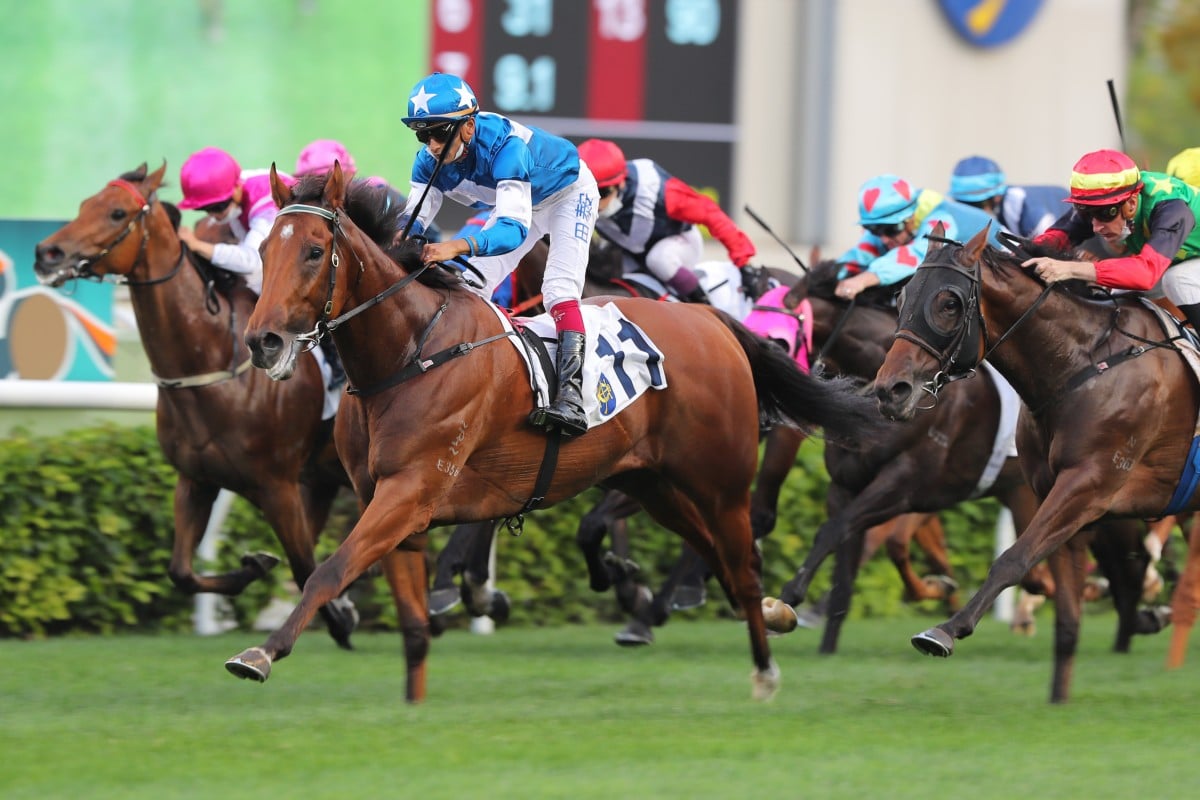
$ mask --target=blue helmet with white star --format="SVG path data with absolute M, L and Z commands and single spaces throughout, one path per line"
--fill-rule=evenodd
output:
M 451 74 L 435 72 L 418 82 L 413 88 L 408 98 L 407 114 L 403 119 L 404 124 L 415 130 L 466 119 L 479 111 L 478 102 L 472 90 L 462 78 Z

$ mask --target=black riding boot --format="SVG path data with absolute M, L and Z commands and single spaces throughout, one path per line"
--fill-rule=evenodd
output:
M 1186 320 L 1195 330 L 1200 335 L 1200 304 L 1179 305 L 1178 307 L 1184 315 Z
M 330 335 L 321 338 L 319 346 L 330 368 L 330 377 L 327 388 L 331 390 L 340 386 L 346 382 L 347 377 L 339 355 Z
M 533 410 L 529 418 L 533 425 L 551 430 L 558 429 L 563 435 L 574 436 L 587 432 L 587 422 L 582 403 L 582 373 L 585 344 L 585 334 L 573 331 L 560 332 L 556 365 L 558 388 L 555 400 L 550 406 Z

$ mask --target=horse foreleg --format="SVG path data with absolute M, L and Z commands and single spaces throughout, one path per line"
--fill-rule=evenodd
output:
M 1077 479 L 1072 475 L 1060 473 L 1054 487 L 1039 508 L 1029 525 L 1017 538 L 1016 542 L 994 561 L 982 585 L 964 606 L 947 621 L 912 637 L 911 642 L 919 651 L 929 655 L 946 657 L 952 654 L 955 640 L 968 637 L 1003 590 L 1014 585 L 1039 561 L 1046 557 L 1081 528 L 1099 518 L 1104 512 L 1105 493 L 1094 490 L 1085 491 L 1076 487 L 1095 483 L 1084 475 Z
M 1184 569 L 1172 595 L 1171 605 L 1173 630 L 1166 663 L 1167 669 L 1176 669 L 1182 666 L 1185 660 L 1188 640 L 1197 615 L 1197 609 L 1200 605 L 1200 533 L 1197 529 L 1200 525 L 1200 517 L 1196 517 L 1188 537 L 1188 553 Z
M 431 614 L 438 615 L 448 612 L 461 602 L 462 592 L 455 579 L 465 570 L 466 553 L 471 546 L 477 531 L 476 524 L 460 524 L 453 528 L 445 544 L 439 552 L 436 559 L 434 576 L 429 596 L 429 609 Z
M 220 490 L 216 485 L 199 483 L 181 475 L 177 481 L 174 492 L 174 510 L 175 530 L 168 576 L 177 588 L 188 594 L 213 593 L 229 596 L 239 595 L 248 584 L 262 577 L 280 561 L 277 557 L 266 553 L 247 554 L 242 557 L 240 569 L 218 575 L 197 575 L 193 568 L 194 553 L 210 521 L 212 509 Z
M 381 565 L 391 591 L 402 636 L 406 668 L 406 700 L 411 703 L 422 702 L 426 693 L 426 668 L 431 639 L 426 591 L 427 569 L 425 554 L 428 534 L 424 533 L 407 538 L 399 548 L 390 551 L 382 558 Z
M 622 493 L 612 490 L 607 490 L 598 503 L 581 518 L 576 535 L 576 542 L 584 557 L 588 569 L 590 589 L 597 592 L 605 592 L 612 587 L 612 580 L 602 552 L 602 547 L 605 537 L 609 535 L 612 524 L 618 518 L 617 512 L 627 499 Z
M 771 429 L 766 436 L 762 460 L 751 497 L 751 522 L 754 539 L 761 539 L 772 531 L 776 522 L 779 493 L 795 462 L 797 452 L 806 435 L 802 431 L 786 426 L 778 426 Z
M 1088 561 L 1085 535 L 1076 535 L 1050 554 L 1048 560 L 1050 569 L 1059 586 L 1054 598 L 1055 610 L 1054 665 L 1051 685 L 1050 702 L 1061 703 L 1068 699 L 1071 680 L 1079 638 L 1084 586 L 1086 580 Z
M 834 569 L 823 636 L 818 652 L 822 654 L 832 654 L 836 652 L 840 631 L 850 608 L 854 585 L 863 557 L 865 535 L 850 535 L 840 543 L 834 555 Z
M 497 623 L 506 622 L 512 608 L 507 594 L 495 588 L 494 583 L 498 520 L 490 520 L 474 524 L 474 530 L 468 544 L 463 572 L 463 597 L 470 615 L 477 617 L 487 616 Z
M 300 601 L 279 629 L 272 633 L 262 646 L 250 648 L 226 662 L 227 669 L 236 676 L 264 681 L 269 677 L 272 663 L 290 653 L 300 635 L 316 615 L 321 606 L 338 597 L 353 580 L 395 548 L 408 536 L 426 529 L 430 521 L 428 511 L 419 517 L 413 509 L 429 507 L 418 500 L 425 487 L 405 485 L 398 478 L 380 484 L 371 501 L 350 533 L 332 555 L 316 568 L 305 584 Z
M 708 566 L 696 551 L 684 541 L 681 545 L 680 555 L 661 588 L 654 596 L 652 603 L 652 620 L 654 625 L 659 626 L 665 624 L 672 611 L 693 609 L 704 605 L 706 601 L 706 592 L 705 585 L 708 578 Z
M 1138 520 L 1112 520 L 1097 523 L 1094 534 L 1090 537 L 1090 547 L 1102 575 L 1107 579 L 1110 595 L 1119 619 L 1113 651 L 1122 653 L 1129 652 L 1133 636 L 1140 632 L 1151 632 L 1155 625 L 1142 623 L 1138 607 L 1150 557 L 1143 544 L 1145 524 Z M 1147 610 L 1147 616 L 1153 620 L 1153 613 Z

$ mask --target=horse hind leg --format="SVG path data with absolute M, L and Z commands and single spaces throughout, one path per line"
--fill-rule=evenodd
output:
M 174 493 L 174 511 L 175 529 L 168 575 L 173 584 L 187 594 L 212 593 L 228 596 L 237 596 L 252 582 L 262 577 L 279 562 L 278 557 L 265 553 L 245 554 L 241 560 L 241 567 L 230 572 L 213 575 L 197 575 L 192 566 L 195 551 L 213 521 L 213 509 L 220 491 L 216 485 L 200 483 L 179 475 Z
M 1197 615 L 1197 610 L 1200 606 L 1200 529 L 1200 517 L 1196 517 L 1188 537 L 1188 551 L 1184 569 L 1172 593 L 1171 608 L 1173 629 L 1166 664 L 1167 669 L 1176 669 L 1182 666 L 1185 660 L 1189 636 Z
M 749 492 L 738 500 L 710 485 L 692 495 L 705 501 L 703 509 L 678 490 L 660 486 L 657 492 L 648 491 L 640 497 L 646 509 L 656 521 L 681 535 L 704 559 L 725 590 L 735 609 L 746 621 L 754 670 L 751 675 L 753 699 L 764 701 L 774 698 L 780 684 L 780 671 L 771 656 L 764 617 L 759 554 L 754 546 L 749 517 Z

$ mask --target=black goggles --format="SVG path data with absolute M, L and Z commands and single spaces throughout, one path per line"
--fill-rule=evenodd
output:
M 1079 205 L 1075 205 L 1076 211 L 1086 219 L 1107 222 L 1114 220 L 1120 213 L 1123 203 L 1103 206 Z
M 601 199 L 617 194 L 620 188 L 616 185 L 605 187 L 599 189 L 599 195 Z
M 905 223 L 901 223 L 883 224 L 869 224 L 863 226 L 867 231 L 876 236 L 881 237 L 894 237 L 899 235 L 905 228 Z
M 450 140 L 453 136 L 459 123 L 455 122 L 449 122 L 442 124 L 414 130 L 416 137 L 420 143 L 427 144 L 433 141 L 443 144 Z
M 207 214 L 221 214 L 225 212 L 232 202 L 232 198 L 226 200 L 199 207 L 197 210 Z

